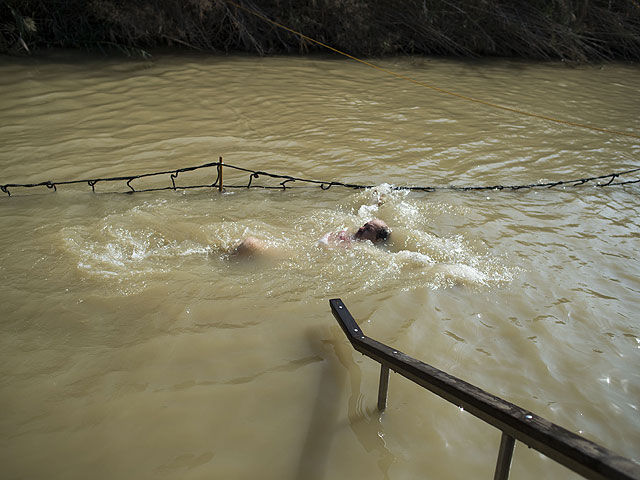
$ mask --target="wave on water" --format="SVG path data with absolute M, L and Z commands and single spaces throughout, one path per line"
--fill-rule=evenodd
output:
M 354 193 L 337 205 L 319 208 L 310 200 L 306 206 L 294 205 L 281 212 L 282 204 L 271 206 L 267 204 L 266 211 L 257 215 L 253 204 L 245 205 L 242 212 L 233 211 L 233 216 L 213 215 L 203 220 L 196 200 L 183 200 L 175 204 L 162 200 L 133 206 L 120 213 L 110 213 L 93 225 L 65 227 L 62 232 L 64 249 L 75 257 L 81 274 L 106 281 L 134 285 L 166 273 L 191 269 L 209 269 L 210 282 L 222 282 L 226 285 L 260 284 L 271 295 L 286 297 L 304 292 L 323 296 L 335 291 L 409 290 L 424 287 L 434 289 L 463 285 L 470 288 L 491 288 L 511 281 L 519 269 L 498 255 L 474 247 L 475 242 L 462 233 L 451 236 L 437 236 L 439 218 L 450 214 L 465 215 L 464 209 L 431 201 L 427 198 L 384 185 Z M 330 248 L 317 242 L 328 232 L 346 230 L 352 232 L 372 218 L 382 218 L 390 225 L 392 233 L 387 245 L 375 246 L 369 242 L 354 242 L 350 248 Z M 228 254 L 238 242 L 248 236 L 256 236 L 270 249 L 281 253 L 267 265 L 262 262 L 237 262 Z M 205 205 L 209 209 L 221 205 L 209 202 Z
M 156 275 L 170 272 L 193 257 L 206 258 L 213 252 L 212 245 L 200 242 L 196 235 L 191 235 L 174 222 L 168 222 L 165 215 L 167 206 L 165 200 L 135 206 L 122 213 L 109 213 L 95 224 L 70 226 L 62 229 L 62 245 L 66 253 L 75 259 L 79 273 L 98 279 L 104 279 L 110 283 L 115 281 L 118 289 L 126 293 L 138 291 L 137 286 L 143 285 L 145 280 L 150 280 Z M 121 290 L 122 284 L 127 284 L 126 288 Z
M 101 237 L 99 241 L 92 236 L 82 236 L 87 232 L 79 228 L 69 228 L 65 230 L 64 237 L 68 248 L 79 257 L 78 268 L 92 274 L 106 276 L 116 276 L 125 275 L 130 276 L 150 273 L 163 264 L 166 259 L 193 255 L 206 256 L 211 252 L 211 248 L 188 240 L 180 242 L 170 241 L 158 236 L 157 232 L 146 230 L 132 230 L 111 226 L 105 226 L 100 231 Z
M 498 286 L 511 281 L 521 269 L 508 263 L 501 255 L 497 257 L 488 252 L 479 251 L 462 233 L 451 236 L 440 236 L 435 233 L 438 229 L 438 217 L 453 215 L 465 216 L 469 213 L 467 208 L 434 202 L 405 190 L 394 190 L 392 185 L 383 184 L 356 194 L 354 209 L 361 222 L 377 217 L 383 218 L 392 228 L 392 237 L 387 249 L 369 249 L 370 254 L 374 255 L 379 268 L 375 275 L 376 279 L 367 283 L 384 285 L 394 281 L 403 290 L 424 287 L 433 288 L 452 287 L 459 284 L 468 287 L 487 287 Z

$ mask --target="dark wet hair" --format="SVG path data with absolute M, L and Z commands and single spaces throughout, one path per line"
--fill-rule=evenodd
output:
M 385 241 L 389 238 L 390 233 L 390 229 L 387 227 L 381 227 L 376 233 L 376 240 L 380 240 Z

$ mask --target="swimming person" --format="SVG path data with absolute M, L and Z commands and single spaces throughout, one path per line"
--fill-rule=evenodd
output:
M 339 246 L 347 248 L 350 247 L 353 241 L 370 241 L 374 244 L 381 243 L 388 239 L 391 231 L 386 223 L 380 219 L 373 219 L 365 224 L 352 234 L 345 230 L 334 233 L 327 233 L 318 243 L 330 246 Z
M 318 243 L 330 246 L 338 246 L 348 248 L 355 241 L 370 241 L 374 244 L 382 243 L 388 239 L 391 231 L 386 223 L 380 219 L 373 219 L 362 226 L 354 233 L 350 233 L 346 230 L 334 233 L 326 233 Z M 231 251 L 231 255 L 241 257 L 247 257 L 264 254 L 269 255 L 275 254 L 280 250 L 275 247 L 269 247 L 264 241 L 252 236 L 248 236 L 236 245 Z

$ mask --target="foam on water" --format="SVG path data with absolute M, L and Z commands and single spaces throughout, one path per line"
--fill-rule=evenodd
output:
M 433 204 L 426 198 L 384 184 L 377 187 L 357 192 L 332 208 L 317 209 L 284 222 L 279 218 L 271 221 L 255 218 L 227 219 L 215 216 L 204 222 L 186 210 L 181 214 L 185 219 L 178 225 L 164 221 L 170 210 L 181 208 L 161 200 L 146 202 L 119 213 L 110 213 L 96 225 L 65 227 L 62 232 L 65 248 L 77 258 L 78 269 L 86 275 L 111 281 L 135 283 L 146 276 L 174 271 L 187 259 L 213 270 L 223 270 L 237 283 L 245 282 L 247 274 L 254 281 L 275 282 L 272 294 L 287 296 L 288 285 L 294 283 L 321 296 L 336 288 L 360 291 L 373 291 L 393 285 L 405 290 L 425 287 L 433 289 L 463 285 L 474 288 L 487 287 L 511 281 L 518 268 L 473 247 L 472 241 L 459 234 L 441 238 L 430 231 L 434 215 L 453 206 Z M 372 218 L 383 218 L 390 226 L 393 234 L 385 246 L 375 246 L 368 242 L 354 242 L 350 248 L 325 248 L 317 241 L 328 233 L 344 230 L 352 232 Z M 235 273 L 228 272 L 229 253 L 239 241 L 252 235 L 263 241 L 269 250 L 279 252 L 268 268 L 241 268 Z M 289 279 L 285 282 L 274 280 L 274 275 Z
M 196 257 L 206 259 L 212 252 L 212 247 L 182 234 L 172 225 L 163 221 L 167 206 L 166 201 L 155 201 L 134 206 L 121 213 L 111 213 L 95 223 L 65 227 L 61 230 L 62 240 L 62 247 L 76 259 L 78 270 L 84 275 L 97 279 L 104 278 L 110 286 L 115 282 L 119 286 L 123 284 L 135 285 L 148 276 L 169 271 L 182 262 L 183 258 Z M 129 287 L 121 291 L 129 294 L 140 289 Z

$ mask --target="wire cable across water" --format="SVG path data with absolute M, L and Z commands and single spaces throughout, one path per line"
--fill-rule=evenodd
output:
M 319 187 L 323 190 L 327 190 L 334 186 L 352 189 L 361 189 L 372 188 L 376 186 L 371 184 L 357 184 L 334 180 L 318 180 L 273 173 L 260 170 L 255 170 L 224 163 L 221 156 L 219 161 L 207 163 L 201 165 L 141 174 L 73 180 L 53 181 L 49 180 L 37 183 L 14 183 L 0 184 L 0 190 L 11 197 L 11 189 L 20 188 L 46 187 L 57 191 L 58 186 L 77 184 L 87 184 L 95 192 L 97 183 L 118 182 L 125 182 L 129 190 L 120 193 L 150 192 L 168 190 L 182 190 L 204 188 L 248 189 L 253 188 L 286 190 L 292 188 Z M 640 172 L 640 167 L 628 170 L 603 175 L 541 183 L 519 184 L 467 185 L 422 186 L 408 185 L 392 185 L 393 190 L 405 190 L 431 192 L 443 190 L 466 191 L 476 191 L 489 190 L 498 191 L 509 190 L 513 191 L 525 189 L 562 187 L 577 187 L 589 184 L 596 187 L 619 186 L 640 183 L 640 178 L 615 181 L 621 177 Z M 216 167 L 216 178 L 211 184 L 201 184 L 179 185 L 175 182 L 181 173 L 189 172 Z M 168 175 L 171 184 L 164 187 L 143 188 L 137 189 L 132 185 L 133 180 Z M 222 168 L 230 169 L 248 174 L 247 184 L 222 184 Z M 280 182 L 274 185 L 258 182 L 261 177 L 275 180 Z

